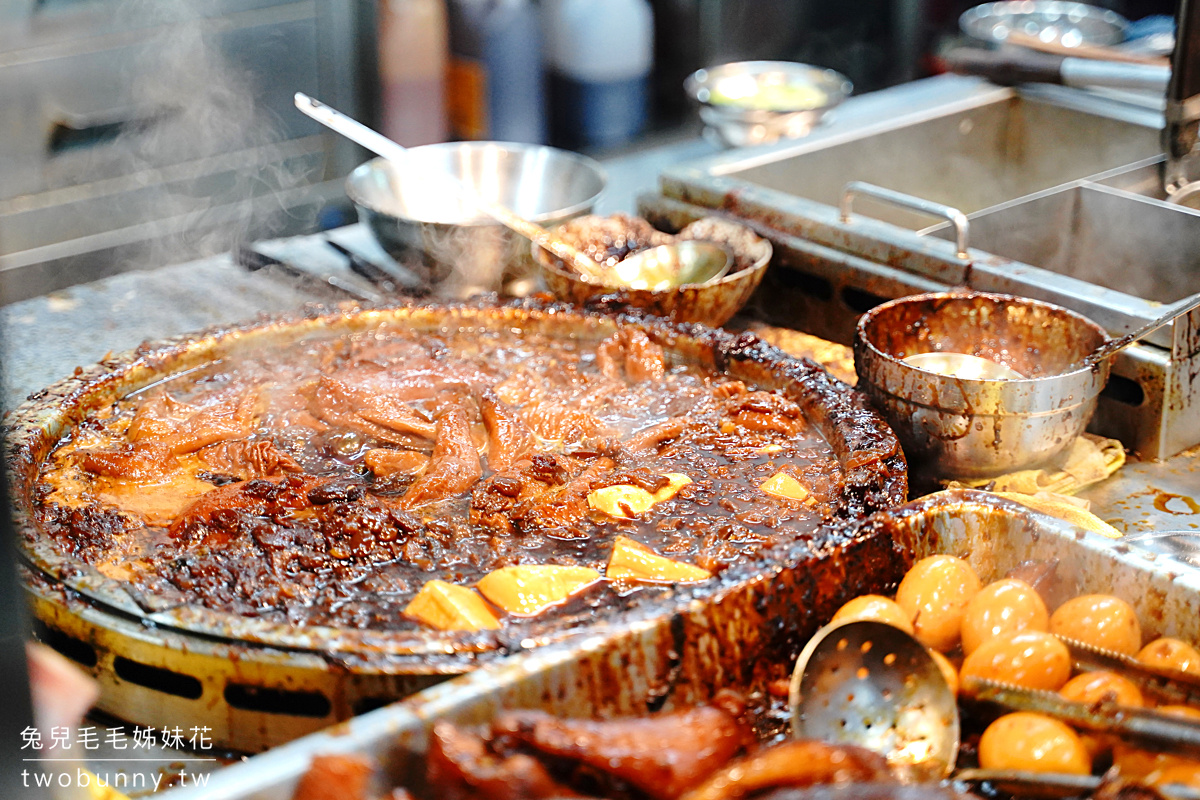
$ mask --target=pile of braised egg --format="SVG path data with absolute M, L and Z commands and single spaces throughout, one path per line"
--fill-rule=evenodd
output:
M 1039 570 L 1020 570 L 984 586 L 969 562 L 950 555 L 935 555 L 919 561 L 904 575 L 894 598 L 868 594 L 849 601 L 834 615 L 833 622 L 865 619 L 888 623 L 913 635 L 928 648 L 955 693 L 962 680 L 973 677 L 1059 693 L 1068 700 L 1090 704 L 1107 703 L 1135 707 L 1149 707 L 1153 704 L 1132 681 L 1116 672 L 1088 671 L 1073 675 L 1072 658 L 1059 636 L 1132 657 L 1151 666 L 1200 674 L 1200 652 L 1193 644 L 1165 636 L 1146 643 L 1134 608 L 1124 600 L 1110 595 L 1092 594 L 1062 598 L 1046 582 L 1035 578 Z M 1014 712 L 991 721 L 977 741 L 978 762 L 981 768 L 1088 775 L 1114 766 L 1123 777 L 1151 785 L 1181 784 L 1200 789 L 1200 761 L 1168 754 L 1148 752 L 1101 735 L 1078 732 L 1053 717 L 1031 712 Z M 1188 706 L 1162 705 L 1156 711 L 1200 719 L 1200 710 Z

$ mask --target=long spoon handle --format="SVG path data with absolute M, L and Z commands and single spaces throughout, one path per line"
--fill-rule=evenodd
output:
M 480 210 L 571 265 L 579 273 L 596 282 L 604 282 L 604 271 L 596 262 L 575 248 L 555 237 L 543 227 L 521 217 L 505 206 L 483 197 L 455 176 L 446 173 L 441 176 L 453 183 L 461 194 Z M 374 130 L 325 104 L 298 91 L 294 98 L 295 105 L 304 114 L 388 160 L 401 162 L 407 158 L 409 150 Z
M 1117 339 L 1111 340 L 1096 350 L 1084 360 L 1083 366 L 1090 366 L 1099 362 L 1140 340 L 1151 333 L 1200 306 L 1200 292 L 1182 307 L 1166 314 L 1136 330 Z

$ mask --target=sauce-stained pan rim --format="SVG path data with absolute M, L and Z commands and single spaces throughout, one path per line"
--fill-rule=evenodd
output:
M 238 326 L 215 328 L 150 343 L 105 359 L 34 394 L 6 418 L 6 456 L 13 513 L 25 562 L 41 579 L 60 584 L 100 608 L 156 626 L 203 637 L 277 649 L 363 656 L 411 657 L 422 672 L 457 671 L 483 654 L 508 652 L 559 639 L 593 625 L 530 642 L 505 641 L 504 631 L 452 636 L 430 631 L 391 631 L 281 625 L 188 604 L 154 608 L 152 597 L 139 603 L 126 583 L 105 577 L 84 561 L 61 555 L 35 521 L 35 488 L 40 468 L 56 443 L 90 412 L 172 376 L 177 376 L 232 352 L 313 335 L 346 333 L 370 329 L 385 323 L 401 323 L 427 330 L 475 326 L 539 331 L 562 337 L 600 341 L 622 325 L 635 326 L 664 348 L 670 357 L 781 391 L 794 400 L 833 449 L 845 474 L 840 500 L 829 525 L 854 520 L 906 501 L 908 469 L 895 435 L 859 393 L 828 375 L 818 364 L 806 359 L 794 359 L 747 333 L 737 335 L 695 324 L 675 324 L 659 318 L 635 314 L 605 315 L 538 300 L 499 302 L 490 297 L 464 303 L 440 305 L 407 304 L 385 307 L 307 307 L 296 314 L 260 319 Z M 752 577 L 788 554 L 765 552 L 726 570 L 720 580 L 676 591 L 662 600 L 640 604 L 634 616 L 648 616 L 716 594 L 737 580 Z

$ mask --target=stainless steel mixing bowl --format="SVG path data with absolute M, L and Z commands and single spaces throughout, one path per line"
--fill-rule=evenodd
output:
M 805 137 L 828 111 L 838 105 L 852 92 L 853 86 L 849 79 L 834 70 L 800 63 L 773 61 L 743 61 L 698 70 L 685 80 L 685 91 L 699 106 L 699 115 L 711 131 L 725 144 L 735 147 L 770 143 L 781 139 Z
M 1066 448 L 1086 428 L 1109 374 L 1108 360 L 1090 368 L 1071 368 L 1109 338 L 1103 328 L 1085 317 L 1053 304 L 1006 295 L 964 292 L 917 295 L 882 304 L 862 315 L 857 326 L 854 350 L 859 386 L 893 427 L 911 464 L 939 478 L 982 478 L 1042 465 Z M 1028 377 L 1023 380 L 977 380 L 949 377 L 915 367 L 901 360 L 910 355 L 938 351 L 960 352 L 992 359 Z
M 1003 0 L 973 7 L 962 14 L 959 21 L 963 32 L 976 39 L 993 45 L 1003 43 L 1013 31 L 1037 38 L 1040 42 L 1059 44 L 1066 47 L 1113 45 L 1124 40 L 1129 21 L 1116 12 L 1085 3 L 1060 0 Z
M 359 215 L 386 251 L 404 265 L 419 270 L 438 295 L 460 299 L 480 292 L 521 289 L 520 282 L 534 273 L 528 242 L 475 208 L 454 183 L 456 178 L 483 198 L 504 204 L 520 215 L 549 228 L 592 210 L 605 185 L 605 176 L 598 162 L 577 154 L 545 146 L 492 142 L 451 142 L 411 148 L 404 162 L 375 159 L 356 168 L 346 180 L 346 191 Z

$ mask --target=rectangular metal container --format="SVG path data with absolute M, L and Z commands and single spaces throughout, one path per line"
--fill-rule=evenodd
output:
M 751 587 L 724 603 L 697 604 L 666 617 L 615 626 L 570 645 L 542 648 L 429 689 L 414 697 L 296 741 L 215 773 L 206 789 L 180 789 L 167 794 L 175 800 L 288 800 L 315 754 L 354 753 L 370 756 L 391 782 L 420 774 L 429 730 L 436 721 L 483 724 L 502 709 L 539 708 L 562 716 L 613 717 L 704 702 L 727 686 L 760 699 L 768 681 L 789 675 L 800 648 L 814 630 L 787 631 L 794 618 L 780 610 L 814 603 L 801 582 L 775 591 L 769 607 L 750 602 L 764 587 Z M 1135 550 L 983 492 L 959 490 L 940 493 L 858 522 L 860 533 L 883 532 L 897 543 L 907 562 L 934 553 L 948 552 L 968 559 L 985 582 L 1028 560 L 1059 560 L 1058 573 L 1072 593 L 1105 592 L 1127 599 L 1137 610 L 1147 636 L 1169 635 L 1200 642 L 1200 570 L 1147 552 Z
M 670 169 L 662 177 L 663 204 L 678 203 L 700 215 L 714 209 L 747 222 L 775 244 L 775 266 L 759 293 L 768 320 L 850 345 L 857 316 L 872 306 L 900 295 L 959 287 L 1039 298 L 1085 314 L 1116 336 L 1133 330 L 1163 313 L 1162 296 L 1183 296 L 1196 283 L 1189 250 L 1156 267 L 1156 276 L 1169 286 L 1146 296 L 1124 274 L 1131 264 L 1099 249 L 1087 270 L 1076 274 L 1042 261 L 1046 251 L 996 249 L 997 239 L 1019 239 L 1024 232 L 1010 226 L 985 239 L 970 238 L 970 251 L 961 257 L 953 243 L 921 234 L 937 229 L 932 219 L 862 197 L 849 215 L 838 210 L 846 182 L 859 180 L 984 216 L 1062 187 L 1109 180 L 1095 192 L 1107 194 L 1116 215 L 1151 219 L 1158 228 L 1140 231 L 1140 241 L 1158 237 L 1158 248 L 1143 254 L 1143 265 L 1182 229 L 1196 239 L 1200 216 L 1161 202 L 1145 172 L 1155 168 L 1161 113 L 1072 90 L 1013 90 L 950 77 L 917 82 L 921 88 L 899 87 L 865 99 L 851 120 L 835 120 L 823 133 L 797 143 L 758 151 L 734 151 Z M 1112 379 L 1092 423 L 1092 431 L 1114 437 L 1147 458 L 1166 458 L 1200 442 L 1200 389 L 1190 377 L 1200 371 L 1200 314 L 1160 329 L 1114 359 Z M 1038 220 L 1049 239 L 1064 217 Z
M 866 130 L 833 143 L 801 144 L 768 161 L 747 156 L 743 168 L 716 170 L 720 174 L 836 207 L 847 182 L 860 180 L 957 208 L 967 214 L 1075 180 L 1120 167 L 1161 152 L 1156 129 L 1127 120 L 1078 111 L 1028 95 L 1009 92 L 981 103 L 930 114 L 884 130 Z M 916 230 L 929 225 L 929 219 L 901 209 L 873 205 L 870 216 Z

